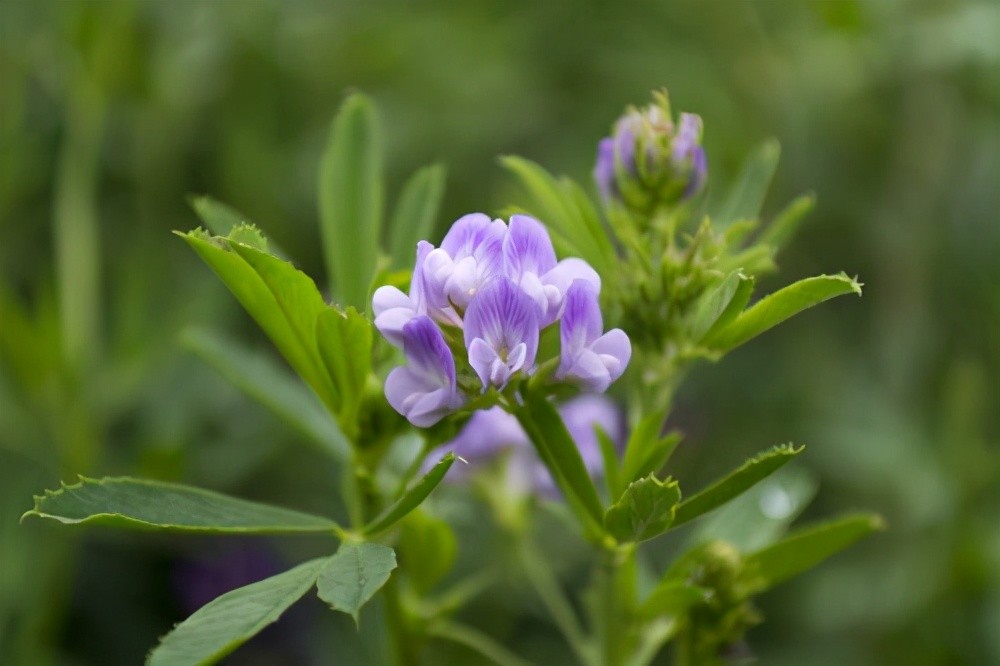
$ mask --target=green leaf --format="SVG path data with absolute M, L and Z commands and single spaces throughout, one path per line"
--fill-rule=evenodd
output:
M 872 532 L 884 529 L 884 520 L 875 514 L 860 514 L 848 516 L 801 530 L 770 546 L 746 557 L 745 564 L 756 580 L 754 586 L 756 591 L 768 589 L 813 567 Z
M 659 410 L 643 417 L 631 434 L 628 440 L 621 466 L 620 480 L 622 484 L 633 481 L 660 470 L 669 458 L 682 437 L 677 433 L 671 433 L 664 437 L 661 433 L 666 416 L 666 410 Z
M 434 232 L 445 187 L 446 171 L 443 165 L 435 164 L 423 168 L 414 173 L 403 187 L 386 237 L 391 244 L 391 253 L 394 267 L 409 267 L 413 264 L 416 246 L 420 240 L 429 240 Z
M 371 368 L 373 336 L 371 322 L 352 307 L 345 312 L 341 312 L 334 308 L 326 308 L 317 316 L 315 334 L 320 355 L 341 401 L 338 417 L 341 424 L 350 437 L 356 437 L 358 416 Z
M 716 287 L 705 292 L 699 299 L 694 308 L 689 326 L 689 334 L 692 340 L 701 340 L 712 328 L 728 310 L 730 305 L 740 290 L 741 286 L 749 282 L 752 286 L 752 281 L 739 270 L 733 270 Z M 736 308 L 733 318 L 745 305 L 745 301 Z
M 419 595 L 426 595 L 451 569 L 457 554 L 457 542 L 455 534 L 447 522 L 418 509 L 410 513 L 400 524 L 399 555 L 404 563 L 404 570 Z
M 621 479 L 620 464 L 616 445 L 609 435 L 599 425 L 595 424 L 594 428 L 602 457 L 604 476 L 610 497 L 615 497 L 621 494 L 622 490 L 621 485 Z
M 64 524 L 92 524 L 110 527 L 209 533 L 254 534 L 282 534 L 324 532 L 341 535 L 341 528 L 330 519 L 282 508 L 235 498 L 206 490 L 170 483 L 124 477 L 97 479 L 81 477 L 79 482 L 35 497 L 35 507 L 21 517 L 36 516 L 53 519 Z
M 803 218 L 814 208 L 816 200 L 814 194 L 810 193 L 798 197 L 782 210 L 766 227 L 758 240 L 762 243 L 777 249 L 783 248 L 796 232 Z
M 408 490 L 401 497 L 367 525 L 363 529 L 362 533 L 369 536 L 376 535 L 387 530 L 422 503 L 441 481 L 456 459 L 456 455 L 448 452 L 433 468 Z
M 187 329 L 181 335 L 182 344 L 207 362 L 238 389 L 306 436 L 307 440 L 335 459 L 346 460 L 349 454 L 350 446 L 337 424 L 314 394 L 297 378 L 270 356 L 244 347 L 235 340 L 203 329 Z
M 650 619 L 666 615 L 677 618 L 684 615 L 693 606 L 706 600 L 712 594 L 710 590 L 668 576 L 663 578 L 637 610 L 637 614 L 643 618 Z
M 351 615 L 357 624 L 360 610 L 388 580 L 392 570 L 397 567 L 395 554 L 392 548 L 381 544 L 368 542 L 359 543 L 343 542 L 335 555 L 328 560 L 318 578 L 317 585 L 319 597 L 325 601 L 334 609 Z
M 182 622 L 172 631 L 161 639 L 160 643 L 150 654 L 147 660 L 148 666 L 185 666 L 214 663 L 228 654 L 276 620 L 314 585 L 321 569 L 330 558 L 322 558 L 307 562 L 283 573 L 231 591 L 213 600 Z
M 780 143 L 775 139 L 771 138 L 759 145 L 748 157 L 738 177 L 723 204 L 711 216 L 717 228 L 723 228 L 738 220 L 755 218 L 759 216 L 765 197 L 777 168 L 780 157 Z
M 725 307 L 715 320 L 707 332 L 702 336 L 701 340 L 710 339 L 718 331 L 724 328 L 734 321 L 745 308 L 752 294 L 755 284 L 755 278 L 745 276 L 737 270 L 739 276 L 735 291 Z
M 735 348 L 798 313 L 833 297 L 849 293 L 861 294 L 861 284 L 843 274 L 819 276 L 805 279 L 788 286 L 764 298 L 748 309 L 739 314 L 730 324 L 710 334 L 704 342 L 705 346 L 727 351 Z
M 207 237 L 202 233 L 193 232 L 179 235 L 194 249 L 225 284 L 244 308 L 265 332 L 291 366 L 313 389 L 325 404 L 335 413 L 339 410 L 339 399 L 315 347 L 315 319 L 326 307 L 313 281 L 289 263 L 250 247 L 238 244 L 225 239 Z
M 685 500 L 677 508 L 675 515 L 673 526 L 678 526 L 690 521 L 724 504 L 753 486 L 774 472 L 803 451 L 804 447 L 796 447 L 792 445 L 778 445 L 750 459 L 727 476 Z
M 333 121 L 327 146 L 320 163 L 318 192 L 324 257 L 330 281 L 330 290 L 341 303 L 365 310 L 368 306 L 368 293 L 376 266 L 383 205 L 383 172 L 380 130 L 372 102 L 364 95 L 354 94 L 347 98 Z
M 645 477 L 630 483 L 623 494 L 604 514 L 604 524 L 608 532 L 620 541 L 643 541 L 659 535 L 666 531 L 673 521 L 676 508 L 680 500 L 681 495 L 678 483 L 674 480 L 659 481 L 652 473 Z
M 603 509 L 595 487 L 581 457 L 579 450 L 554 406 L 544 396 L 527 394 L 523 403 L 513 412 L 551 473 L 558 487 L 585 524 L 600 532 L 603 521 Z

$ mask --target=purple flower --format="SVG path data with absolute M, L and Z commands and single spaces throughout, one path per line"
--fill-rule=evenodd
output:
M 592 392 L 604 392 L 612 382 L 622 375 L 628 364 L 631 354 L 631 345 L 627 335 L 621 329 L 614 329 L 603 334 L 603 321 L 596 293 L 588 283 L 577 280 L 568 290 L 560 327 L 561 351 L 560 364 L 555 377 L 574 382 Z
M 653 203 L 673 203 L 679 198 L 684 199 L 692 197 L 702 189 L 707 178 L 707 158 L 701 145 L 702 119 L 694 114 L 682 113 L 676 126 L 671 119 L 669 101 L 665 92 L 654 93 L 654 102 L 641 109 L 632 108 L 616 121 L 611 137 L 599 141 L 594 171 L 594 178 L 601 196 L 606 202 L 619 201 L 640 211 L 648 211 Z
M 513 215 L 502 244 L 504 273 L 520 287 L 538 305 L 541 327 L 547 326 L 558 318 L 567 290 L 574 280 L 582 280 L 588 283 L 599 293 L 601 285 L 600 278 L 591 266 L 581 259 L 571 258 L 558 262 L 548 232 L 537 219 L 524 215 Z
M 429 427 L 462 405 L 465 399 L 457 389 L 455 364 L 453 356 L 436 324 L 427 315 L 418 315 L 402 328 L 403 348 L 408 365 L 396 368 L 389 373 L 385 383 L 385 395 L 392 407 L 417 427 Z
M 681 113 L 678 132 L 672 143 L 672 160 L 675 168 L 682 169 L 689 163 L 691 172 L 689 181 L 684 194 L 685 198 L 692 196 L 702 188 L 707 178 L 707 158 L 704 149 L 700 144 L 703 124 L 700 116 L 688 113 Z
M 538 308 L 532 298 L 509 279 L 502 277 L 484 286 L 471 301 L 465 314 L 464 337 L 470 364 L 482 382 L 484 390 L 491 385 L 503 389 L 514 374 L 522 370 L 529 371 L 534 365 L 540 329 Z
M 501 220 L 491 220 L 486 214 L 476 213 L 464 216 L 455 222 L 443 240 L 440 248 L 431 250 L 423 261 L 422 271 L 428 302 L 438 320 L 458 326 L 462 326 L 462 314 L 478 291 L 502 271 L 502 243 L 507 227 Z
M 426 257 L 433 249 L 433 245 L 425 241 L 420 241 L 417 246 L 416 260 L 411 280 L 409 295 L 404 294 L 398 288 L 391 286 L 382 286 L 375 291 L 373 298 L 374 323 L 376 327 L 389 342 L 398 347 L 403 347 L 403 337 L 402 332 L 405 325 L 415 317 L 427 313 L 427 305 L 424 291 L 423 264 Z

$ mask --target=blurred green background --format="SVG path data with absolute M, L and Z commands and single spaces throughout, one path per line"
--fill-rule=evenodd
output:
M 450 168 L 442 226 L 466 211 L 496 211 L 517 195 L 494 157 L 515 152 L 588 183 L 596 142 L 628 103 L 645 103 L 651 89 L 668 86 L 676 109 L 703 115 L 713 192 L 732 182 L 745 155 L 769 135 L 781 140 L 783 156 L 765 215 L 803 191 L 814 190 L 820 202 L 764 290 L 813 274 L 844 270 L 866 282 L 866 297 L 824 304 L 716 364 L 698 367 L 680 395 L 674 421 L 688 433 L 673 470 L 694 487 L 770 444 L 791 440 L 809 445 L 797 466 L 819 485 L 809 518 L 862 507 L 882 512 L 891 529 L 760 600 L 767 622 L 749 634 L 749 647 L 766 664 L 1000 664 L 1000 3 L 991 1 L 545 2 L 76 1 L 0 0 L 0 664 L 135 663 L 165 630 L 204 600 L 190 589 L 224 583 L 213 567 L 261 571 L 313 549 L 313 543 L 241 542 L 253 562 L 215 542 L 61 530 L 35 522 L 17 525 L 33 494 L 80 473 L 150 475 L 322 511 L 332 502 L 330 466 L 286 426 L 244 397 L 179 343 L 179 333 L 193 323 L 223 331 L 270 355 L 266 342 L 214 277 L 170 231 L 197 226 L 185 197 L 206 192 L 243 210 L 313 277 L 322 277 L 315 197 L 316 169 L 330 120 L 347 90 L 360 89 L 375 97 L 385 127 L 391 197 L 411 170 L 438 159 Z M 249 644 L 233 663 L 354 663 L 336 636 L 346 628 L 314 602 Z M 537 656 L 558 639 L 515 594 L 499 611 L 478 612 L 481 627 Z M 490 567 L 490 536 L 469 529 L 460 540 L 461 561 Z

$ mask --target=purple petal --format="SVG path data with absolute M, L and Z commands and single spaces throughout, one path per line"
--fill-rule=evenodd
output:
M 614 140 L 609 137 L 603 139 L 599 142 L 593 175 L 601 198 L 606 201 L 617 194 L 617 189 L 615 181 L 615 147 Z
M 560 332 L 562 359 L 561 366 L 571 364 L 577 354 L 600 336 L 602 332 L 603 323 L 596 293 L 588 282 L 576 279 L 566 292 L 564 311 L 561 318 Z
M 476 294 L 470 303 L 465 315 L 464 335 L 470 361 L 485 386 L 486 378 L 498 376 L 493 366 L 498 359 L 507 366 L 508 376 L 522 367 L 530 369 L 534 365 L 539 333 L 538 308 L 532 299 L 507 278 L 501 278 L 489 284 Z M 524 343 L 523 357 L 519 359 L 517 348 Z M 492 349 L 492 355 L 483 348 L 483 344 Z
M 416 317 L 403 327 L 404 353 L 412 369 L 439 387 L 456 388 L 456 374 L 454 358 L 439 328 L 427 315 L 421 315 Z
M 577 258 L 569 258 L 559 262 L 554 268 L 540 278 L 548 301 L 545 315 L 542 321 L 543 328 L 561 316 L 567 292 L 574 281 L 580 280 L 588 284 L 597 295 L 601 291 L 601 279 L 595 270 L 584 260 Z
M 385 395 L 391 406 L 417 427 L 428 427 L 459 407 L 463 401 L 462 395 L 457 391 L 454 360 L 439 329 L 427 315 L 419 315 L 403 327 L 403 340 L 404 352 L 409 365 L 395 369 L 389 373 L 385 383 Z
M 452 226 L 442 241 L 441 248 L 455 259 L 474 255 L 481 247 L 499 246 L 502 242 L 507 227 L 502 221 L 494 220 L 482 213 L 472 213 L 459 218 Z
M 618 379 L 624 372 L 628 365 L 632 353 L 630 340 L 625 332 L 620 329 L 612 329 L 596 340 L 590 347 L 592 351 L 599 355 L 602 361 L 607 368 L 612 382 Z
M 596 393 L 603 393 L 610 385 L 612 381 L 609 371 L 601 356 L 589 349 L 584 349 L 570 358 L 564 359 L 560 366 L 558 377 L 575 383 L 585 390 Z
M 681 113 L 677 133 L 672 142 L 672 159 L 675 164 L 681 164 L 686 160 L 692 157 L 695 150 L 699 145 L 702 129 L 702 121 L 699 115 L 687 113 Z
M 422 240 L 418 242 L 414 268 L 411 279 L 409 295 L 411 300 L 419 314 L 426 314 L 426 287 L 423 272 L 423 265 L 428 254 L 435 249 L 432 243 Z
M 550 237 L 544 225 L 536 219 L 526 215 L 515 215 L 511 217 L 509 226 L 503 241 L 503 255 L 505 271 L 513 279 L 529 272 L 539 276 L 551 270 L 556 265 L 556 258 Z

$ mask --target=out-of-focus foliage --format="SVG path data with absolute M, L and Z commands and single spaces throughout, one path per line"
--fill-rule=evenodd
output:
M 384 120 L 388 198 L 396 201 L 408 174 L 431 161 L 446 163 L 449 175 L 438 228 L 465 212 L 512 201 L 514 185 L 492 156 L 515 153 L 586 181 L 598 140 L 627 103 L 641 103 L 655 87 L 669 86 L 674 107 L 703 116 L 713 192 L 733 181 L 745 154 L 771 134 L 782 143 L 782 160 L 764 211 L 768 215 L 803 190 L 817 191 L 817 207 L 780 256 L 781 283 L 842 268 L 867 283 L 864 305 L 833 302 L 740 349 L 718 365 L 700 365 L 679 397 L 673 425 L 688 433 L 671 463 L 702 482 L 772 441 L 805 442 L 809 453 L 741 509 L 789 521 L 817 483 L 824 489 L 810 515 L 869 506 L 887 517 L 889 531 L 762 599 L 766 622 L 749 634 L 749 649 L 774 664 L 995 663 L 1000 660 L 1000 388 L 1000 9 L 995 2 L 631 2 L 301 2 L 13 1 L 0 3 L 0 563 L 0 663 L 137 662 L 162 628 L 188 613 L 179 590 L 203 584 L 171 574 L 206 544 L 192 540 L 140 541 L 96 534 L 71 544 L 39 523 L 17 526 L 31 492 L 75 475 L 132 474 L 183 481 L 328 514 L 336 494 L 309 494 L 334 473 L 327 456 L 241 395 L 177 340 L 185 324 L 244 331 L 240 343 L 268 350 L 247 317 L 171 231 L 197 224 L 185 198 L 206 192 L 239 208 L 311 275 L 323 275 L 315 178 L 333 114 L 353 86 L 373 96 Z M 534 620 L 531 596 L 511 585 L 470 607 L 471 621 L 538 662 L 562 652 L 555 634 Z M 316 662 L 353 623 L 308 614 L 308 608 L 248 644 L 262 656 Z M 459 529 L 457 569 L 465 573 L 485 557 L 497 558 L 497 576 L 518 579 L 522 558 L 482 523 L 482 508 L 444 496 L 439 508 Z M 565 546 L 560 571 L 571 582 L 582 557 Z M 546 552 L 573 543 L 556 528 Z M 301 626 L 313 623 L 319 640 L 304 644 Z M 471 660 L 467 652 L 439 649 L 442 657 Z M 294 556 L 314 553 L 305 539 Z M 275 480 L 258 483 L 265 467 Z

